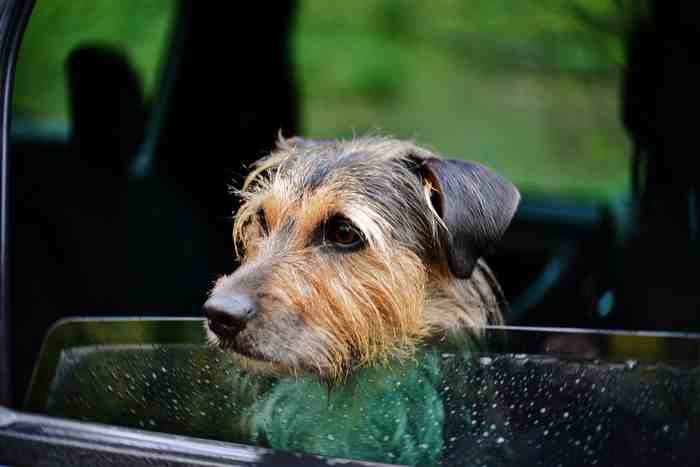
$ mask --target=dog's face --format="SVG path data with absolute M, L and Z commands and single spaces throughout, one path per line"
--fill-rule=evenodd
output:
M 440 331 L 423 313 L 432 288 L 449 287 L 451 281 L 468 278 L 481 249 L 502 233 L 517 204 L 517 190 L 481 166 L 470 165 L 471 170 L 485 171 L 481 183 L 444 165 L 449 163 L 411 144 L 389 139 L 362 139 L 349 142 L 314 142 L 291 140 L 281 143 L 279 150 L 261 161 L 245 182 L 242 205 L 234 223 L 234 239 L 241 253 L 241 265 L 236 272 L 217 281 L 205 306 L 209 339 L 254 369 L 281 374 L 313 373 L 330 382 L 342 377 L 354 365 L 375 364 L 410 352 L 419 340 Z M 448 199 L 457 189 L 474 198 L 460 206 Z M 485 193 L 497 195 L 498 210 L 488 209 Z M 464 221 L 463 215 L 471 215 L 475 218 Z

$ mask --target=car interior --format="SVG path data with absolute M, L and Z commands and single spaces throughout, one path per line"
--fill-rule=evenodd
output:
M 700 428 L 697 367 L 700 358 L 700 308 L 696 269 L 699 253 L 695 128 L 700 73 L 700 21 L 682 1 L 649 0 L 573 2 L 570 9 L 527 2 L 508 14 L 503 2 L 437 2 L 434 15 L 398 1 L 367 0 L 361 6 L 322 6 L 323 2 L 285 0 L 275 3 L 215 5 L 203 2 L 158 1 L 147 7 L 127 1 L 110 36 L 97 34 L 108 16 L 95 13 L 110 2 L 80 2 L 71 14 L 68 9 L 35 2 L 11 1 L 2 16 L 4 74 L 15 72 L 12 102 L 5 107 L 7 201 L 3 206 L 3 314 L 0 317 L 7 369 L 3 389 L 9 393 L 0 403 L 0 440 L 4 419 L 77 430 L 56 446 L 55 457 L 46 464 L 60 464 L 81 441 L 98 445 L 106 434 L 65 419 L 131 428 L 111 432 L 111 448 L 133 462 L 141 462 L 138 450 L 151 452 L 158 438 L 147 438 L 144 430 L 197 437 L 203 445 L 163 441 L 154 458 L 174 465 L 243 461 L 250 465 L 326 465 L 319 453 L 359 462 L 412 462 L 421 458 L 364 457 L 329 447 L 297 456 L 265 449 L 274 445 L 269 440 L 250 441 L 228 426 L 212 424 L 210 414 L 178 421 L 166 404 L 137 416 L 128 416 L 152 403 L 155 408 L 162 395 L 149 395 L 149 404 L 123 402 L 118 417 L 113 406 L 95 411 L 91 402 L 109 399 L 110 364 L 146 374 L 176 367 L 182 360 L 221 364 L 211 351 L 189 346 L 201 338 L 202 304 L 214 279 L 235 269 L 231 231 L 237 201 L 231 190 L 240 184 L 250 165 L 273 148 L 279 136 L 352 137 L 354 133 L 388 132 L 440 147 L 444 136 L 446 156 L 477 159 L 483 149 L 488 164 L 513 176 L 524 197 L 509 229 L 489 259 L 511 308 L 505 318 L 509 331 L 492 330 L 492 349 L 475 373 L 464 376 L 476 393 L 486 379 L 500 381 L 498 373 L 536 379 L 549 388 L 533 399 L 546 398 L 551 411 L 607 421 L 611 436 L 588 450 L 650 441 L 654 454 L 642 450 L 600 457 L 601 464 L 625 465 L 633 460 L 671 452 L 678 465 L 692 465 L 698 449 L 691 445 Z M 426 116 L 412 114 L 419 104 L 395 97 L 396 75 L 432 64 L 430 38 L 439 37 L 436 49 L 454 43 L 465 62 L 434 72 L 433 81 L 447 73 L 460 87 L 444 85 L 447 100 L 459 110 L 433 105 L 445 116 L 437 124 L 426 103 Z M 570 399 L 543 397 L 570 383 L 608 369 L 581 370 L 582 360 L 615 359 L 621 369 L 647 361 L 646 373 L 599 377 L 606 387 L 618 386 L 616 419 L 597 400 L 572 411 Z M 542 443 L 512 430 L 513 452 L 521 453 L 509 465 L 547 464 L 561 457 L 562 446 L 535 451 Z M 497 462 L 499 454 L 479 452 L 474 440 L 456 441 L 440 459 L 441 465 L 476 465 L 476 461 Z M 556 128 L 557 145 L 532 132 L 511 137 L 497 126 L 534 120 L 545 114 L 544 126 Z M 570 21 L 572 45 L 551 70 L 544 57 L 559 38 L 542 24 L 565 30 Z M 530 13 L 540 49 L 524 51 L 529 33 L 502 19 Z M 185 380 L 217 379 L 202 365 L 167 382 L 152 383 L 162 390 L 183 385 Z M 369 26 L 379 39 L 344 29 L 338 18 L 380 18 Z M 547 359 L 519 367 L 517 359 L 498 360 L 498 355 L 564 355 L 575 368 Z M 39 455 L 35 447 L 0 448 L 0 464 Z M 645 428 L 619 435 L 615 424 L 630 423 L 640 410 L 654 422 Z M 236 391 L 191 398 L 192 407 L 227 405 L 223 397 Z M 74 39 L 68 46 L 46 48 L 47 27 Z M 531 400 L 520 397 L 530 386 L 494 388 L 521 394 L 493 402 L 514 406 Z M 42 114 L 44 90 L 53 86 L 56 112 Z M 484 426 L 499 425 L 498 413 L 484 411 L 474 419 Z M 600 70 L 589 71 L 586 52 L 601 51 Z M 155 50 L 147 68 L 136 51 L 140 43 Z M 133 44 L 118 40 L 131 29 L 159 31 L 150 35 L 133 34 Z M 533 420 L 525 408 L 514 417 L 513 425 L 525 426 Z M 658 363 L 681 362 L 684 372 L 679 376 Z M 229 453 L 226 441 L 258 446 Z M 459 75 L 481 63 L 490 74 Z M 488 79 L 502 84 L 492 92 L 477 83 Z M 623 400 L 657 399 L 668 408 Z M 80 18 L 102 17 L 82 32 Z M 579 426 L 581 432 L 596 434 L 596 422 Z M 506 48 L 491 44 L 499 35 L 510 38 Z M 492 30 L 468 30 L 468 24 L 489 24 Z M 122 354 L 110 346 L 142 345 Z M 143 8 L 142 17 L 135 21 L 127 10 Z M 85 464 L 100 457 L 85 449 Z M 395 105 L 394 114 L 382 120 L 384 109 Z M 494 141 L 494 155 L 479 145 Z M 346 102 L 372 102 L 359 110 Z M 79 18 L 62 26 L 62 14 Z M 405 85 L 413 97 L 424 91 Z M 573 401 L 587 393 L 567 393 Z M 61 50 L 61 55 L 49 59 L 48 52 Z M 484 121 L 469 121 L 480 112 Z

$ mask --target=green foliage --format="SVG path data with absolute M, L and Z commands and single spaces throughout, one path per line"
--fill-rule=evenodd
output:
M 337 137 L 378 130 L 432 145 L 439 153 L 483 161 L 514 180 L 522 189 L 580 197 L 598 197 L 618 194 L 626 188 L 628 178 L 627 143 L 620 123 L 618 104 L 618 78 L 624 59 L 623 36 L 629 22 L 639 14 L 641 3 L 625 0 L 537 1 L 485 0 L 420 2 L 413 0 L 360 0 L 343 5 L 319 0 L 302 1 L 294 44 L 304 100 L 305 133 L 320 137 Z

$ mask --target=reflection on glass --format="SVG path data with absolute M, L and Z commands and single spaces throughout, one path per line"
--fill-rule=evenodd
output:
M 696 442 L 700 427 L 700 375 L 697 364 L 699 339 L 565 333 L 556 335 L 521 331 L 495 331 L 511 348 L 526 348 L 525 342 L 549 343 L 562 350 L 569 337 L 576 347 L 597 346 L 599 360 L 557 356 L 540 352 L 518 354 L 483 350 L 476 352 L 439 348 L 426 349 L 405 365 L 358 370 L 345 385 L 329 388 L 311 377 L 277 379 L 246 374 L 218 351 L 194 344 L 117 344 L 69 346 L 62 349 L 41 411 L 64 417 L 331 456 L 405 464 L 436 465 L 584 465 L 653 464 L 665 460 L 677 465 L 692 465 L 700 452 Z M 681 346 L 695 361 L 656 361 L 613 358 L 609 354 L 629 345 L 668 350 L 665 355 L 672 355 Z

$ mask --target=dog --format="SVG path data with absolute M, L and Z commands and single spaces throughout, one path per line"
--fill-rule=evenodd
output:
M 417 346 L 428 340 L 478 334 L 487 323 L 501 323 L 506 305 L 499 285 L 482 258 L 507 229 L 521 198 L 516 187 L 489 169 L 473 162 L 445 159 L 410 142 L 380 137 L 364 137 L 348 141 L 280 140 L 276 151 L 257 162 L 239 193 L 244 201 L 234 221 L 233 236 L 242 265 L 231 275 L 219 278 L 204 306 L 208 338 L 251 369 L 279 375 L 312 373 L 331 384 L 342 380 L 352 368 L 385 363 L 409 356 Z
M 224 351 L 250 372 L 284 379 L 255 404 L 247 420 L 253 440 L 280 449 L 297 449 L 329 455 L 408 463 L 431 463 L 442 450 L 443 407 L 436 388 L 440 380 L 439 357 L 422 351 L 435 343 L 461 345 L 479 337 L 487 324 L 501 324 L 507 306 L 499 285 L 483 259 L 506 230 L 519 204 L 520 194 L 514 185 L 488 168 L 474 162 L 446 159 L 409 141 L 377 136 L 334 141 L 280 138 L 275 151 L 255 164 L 239 192 L 243 202 L 234 220 L 233 237 L 241 264 L 234 273 L 217 280 L 204 306 L 206 334 L 211 345 Z M 353 439 L 351 425 L 343 425 L 349 414 L 372 414 L 373 436 Z M 411 425 L 410 419 L 430 421 L 431 430 Z M 322 420 L 329 420 L 320 438 L 314 434 Z M 390 405 L 396 413 L 376 419 Z M 381 440 L 396 440 L 391 448 Z M 332 397 L 328 389 L 341 387 Z M 305 394 L 304 402 L 292 402 Z

